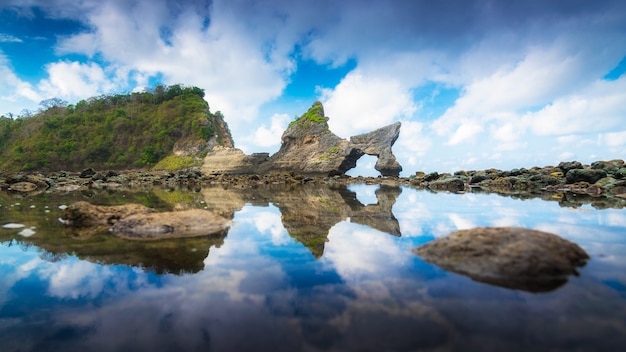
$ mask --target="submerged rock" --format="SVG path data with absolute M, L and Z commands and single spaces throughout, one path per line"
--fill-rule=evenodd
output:
M 192 209 L 183 211 L 159 213 L 139 214 L 135 214 L 122 219 L 115 223 L 110 231 L 119 236 L 134 239 L 154 239 L 177 238 L 201 236 L 209 235 L 222 232 L 227 229 L 232 225 L 232 221 L 206 210 Z
M 108 229 L 117 236 L 132 239 L 161 239 L 191 237 L 209 235 L 222 232 L 231 226 L 232 221 L 208 211 L 196 209 L 181 211 L 157 213 L 152 209 L 139 204 L 129 204 L 113 206 L 99 206 L 83 201 L 72 204 L 63 209 L 61 220 L 64 224 L 77 230 L 79 234 L 90 234 Z
M 80 201 L 67 206 L 62 213 L 61 220 L 64 224 L 75 227 L 86 227 L 107 225 L 111 225 L 123 218 L 136 214 L 142 214 L 153 213 L 154 210 L 139 204 L 128 204 L 113 206 L 102 206 L 94 205 L 88 202 Z
M 416 248 L 412 251 L 427 262 L 432 263 L 444 269 L 468 276 L 474 280 L 508 288 L 536 292 L 543 292 L 553 290 L 566 283 L 569 275 L 577 275 L 576 267 L 585 265 L 590 256 L 577 245 L 554 234 L 522 228 L 502 227 L 504 228 L 479 228 L 457 231 Z
M 28 193 L 26 192 L 32 192 L 38 189 L 37 185 L 31 182 L 25 182 L 17 182 L 10 185 L 9 190 Z

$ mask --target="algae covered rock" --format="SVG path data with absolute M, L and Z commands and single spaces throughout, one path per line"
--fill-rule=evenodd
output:
M 596 169 L 587 168 L 583 169 L 575 169 L 569 170 L 566 174 L 566 181 L 571 184 L 579 182 L 588 182 L 592 184 L 603 178 L 607 176 L 607 172 L 601 169 Z
M 577 245 L 554 234 L 523 228 L 505 227 L 495 228 L 479 228 L 457 231 L 416 248 L 412 251 L 425 261 L 436 265 L 444 269 L 468 276 L 474 280 L 504 287 L 534 292 L 543 292 L 553 290 L 566 283 L 568 275 L 577 275 L 576 267 L 585 265 L 590 256 Z

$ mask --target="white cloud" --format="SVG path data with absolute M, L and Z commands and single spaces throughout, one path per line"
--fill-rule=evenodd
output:
M 483 131 L 482 126 L 477 123 L 473 121 L 466 121 L 459 125 L 459 126 L 449 139 L 448 144 L 451 145 L 455 145 L 469 141 L 472 141 L 477 135 Z
M 394 153 L 397 157 L 407 161 L 409 165 L 415 166 L 423 156 L 427 154 L 433 143 L 431 139 L 424 130 L 424 123 L 406 120 L 403 120 L 399 138 L 398 139 L 393 148 Z
M 601 142 L 601 144 L 603 144 L 610 147 L 617 147 L 626 145 L 626 131 L 621 131 L 619 132 L 613 132 L 601 134 L 599 135 Z
M 10 66 L 10 64 L 6 56 L 0 51 L 0 77 L 3 77 L 0 80 L 0 102 L 6 111 L 0 111 L 0 114 L 11 112 L 12 113 L 17 113 L 26 108 L 33 109 L 41 99 L 39 95 L 29 83 L 24 81 L 19 78 Z
M 9 34 L 4 33 L 0 33 L 0 43 L 19 43 L 23 42 L 23 40 L 19 38 Z
M 269 128 L 262 124 L 255 132 L 252 138 L 252 142 L 258 146 L 265 147 L 280 145 L 282 133 L 285 131 L 291 119 L 287 114 L 274 114 L 270 120 L 270 126 Z
M 57 97 L 75 100 L 96 96 L 103 92 L 113 91 L 117 86 L 111 79 L 104 69 L 94 62 L 85 63 L 64 61 L 47 65 L 48 78 L 41 81 L 38 87 L 42 95 L 46 97 Z
M 410 118 L 416 110 L 416 106 L 407 88 L 402 86 L 399 81 L 392 77 L 383 77 L 367 76 L 358 69 L 351 72 L 333 89 L 323 89 L 321 99 L 324 106 L 326 115 L 330 117 L 329 124 L 332 131 L 344 138 L 382 127 L 390 123 L 395 119 L 404 118 Z
M 539 135 L 556 135 L 597 132 L 607 132 L 623 124 L 623 119 L 626 114 L 626 105 L 622 102 L 626 101 L 626 77 L 615 81 L 596 81 L 579 93 L 558 98 L 552 103 L 547 105 L 539 111 L 525 114 L 522 118 L 529 125 L 533 132 Z

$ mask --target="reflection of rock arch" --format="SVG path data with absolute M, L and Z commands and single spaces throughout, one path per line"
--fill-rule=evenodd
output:
M 321 187 L 317 185 L 304 185 L 292 188 L 260 187 L 248 189 L 212 187 L 203 189 L 205 202 L 209 210 L 221 214 L 232 214 L 240 209 L 246 204 L 251 204 L 259 206 L 266 206 L 271 203 L 279 208 L 283 225 L 289 234 L 309 249 L 314 256 L 318 258 L 323 254 L 329 231 L 334 225 L 349 218 L 351 222 L 361 224 L 395 236 L 401 236 L 399 223 L 392 212 L 392 208 L 397 198 L 402 192 L 402 188 L 382 185 L 375 192 L 377 200 L 376 204 L 364 205 L 357 199 L 356 193 L 344 187 L 335 188 Z

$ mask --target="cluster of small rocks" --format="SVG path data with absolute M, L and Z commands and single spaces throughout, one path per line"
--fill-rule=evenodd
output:
M 92 168 L 88 168 L 79 172 L 59 172 L 47 174 L 22 174 L 0 175 L 0 190 L 6 190 L 25 193 L 34 193 L 46 191 L 71 191 L 91 189 L 110 189 L 151 187 L 155 186 L 199 188 L 204 186 L 219 185 L 226 187 L 256 187 L 262 185 L 279 185 L 316 184 L 332 186 L 345 186 L 351 184 L 375 184 L 450 192 L 484 192 L 524 198 L 534 198 L 539 197 L 546 200 L 559 201 L 564 206 L 579 206 L 590 202 L 596 208 L 617 207 L 626 207 L 626 165 L 622 159 L 609 161 L 597 161 L 585 166 L 578 161 L 562 162 L 557 166 L 553 166 L 513 169 L 508 171 L 493 169 L 474 171 L 459 171 L 452 173 L 431 173 L 417 172 L 410 177 L 353 177 L 339 173 L 305 175 L 292 172 L 271 172 L 263 175 L 253 174 L 207 174 L 197 168 L 175 171 L 148 171 L 144 170 L 116 171 L 97 171 Z
M 562 162 L 557 166 L 552 166 L 514 169 L 507 171 L 492 169 L 477 171 L 458 171 L 453 174 L 446 173 L 442 174 L 435 172 L 427 174 L 419 172 L 410 178 L 411 185 L 425 187 L 435 190 L 458 191 L 465 191 L 469 188 L 479 188 L 500 193 L 523 192 L 537 193 L 544 192 L 564 193 L 568 192 L 593 196 L 605 195 L 609 196 L 626 197 L 626 166 L 623 160 L 612 160 L 610 161 L 596 161 L 589 165 L 584 165 L 578 161 Z

